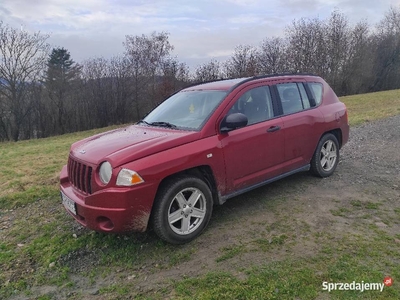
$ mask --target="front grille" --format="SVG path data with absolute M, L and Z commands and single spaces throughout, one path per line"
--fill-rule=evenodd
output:
M 69 157 L 68 162 L 68 177 L 71 184 L 79 190 L 85 193 L 90 194 L 92 193 L 91 183 L 92 173 L 92 167 L 86 165 L 82 163 L 76 161 L 71 157 Z

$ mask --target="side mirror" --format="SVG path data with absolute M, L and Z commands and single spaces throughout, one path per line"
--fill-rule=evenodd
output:
M 227 115 L 224 119 L 221 125 L 221 132 L 228 132 L 232 130 L 246 126 L 248 122 L 248 120 L 247 116 L 241 113 L 236 113 L 228 115 Z

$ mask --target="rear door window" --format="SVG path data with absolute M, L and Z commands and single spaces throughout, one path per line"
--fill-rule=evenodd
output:
M 277 90 L 281 100 L 283 112 L 284 115 L 289 114 L 301 111 L 310 108 L 311 105 L 304 87 L 302 83 L 286 83 L 277 85 Z

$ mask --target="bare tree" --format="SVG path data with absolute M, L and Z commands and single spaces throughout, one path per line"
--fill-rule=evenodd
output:
M 373 57 L 372 42 L 371 36 L 368 23 L 365 21 L 359 21 L 351 30 L 349 36 L 348 53 L 346 61 L 344 66 L 342 78 L 342 84 L 339 90 L 339 94 L 356 94 L 367 91 L 370 84 L 374 77 L 372 68 L 374 59 Z
M 132 68 L 133 90 L 133 99 L 132 99 L 136 109 L 136 118 L 139 119 L 143 111 L 147 111 L 154 106 L 160 101 L 160 97 L 156 94 L 158 79 L 162 74 L 162 67 L 164 62 L 170 58 L 170 53 L 173 49 L 173 46 L 168 41 L 169 34 L 165 32 L 158 33 L 154 31 L 151 36 L 141 35 L 143 36 L 135 36 L 127 35 L 124 43 L 125 49 L 125 54 L 129 60 Z
M 325 77 L 328 72 L 327 61 L 326 57 L 327 57 L 325 41 L 325 23 L 318 19 L 305 19 L 303 18 L 297 21 L 293 21 L 292 25 L 286 29 L 289 44 L 287 53 L 288 53 L 287 59 L 288 57 L 289 68 L 294 72 L 310 72 L 318 74 Z
M 288 70 L 287 61 L 286 54 L 287 56 L 287 42 L 284 38 L 278 37 L 264 39 L 258 52 L 257 58 L 258 56 L 259 72 L 261 74 L 269 74 L 282 73 Z
M 197 67 L 195 71 L 195 81 L 198 82 L 204 82 L 222 79 L 223 77 L 221 69 L 221 65 L 219 61 L 213 59 L 206 63 Z
M 0 21 L 0 91 L 3 110 L 2 118 L 8 128 L 6 132 L 7 138 L 16 141 L 20 138 L 22 126 L 25 119 L 32 109 L 31 99 L 27 96 L 30 88 L 37 83 L 44 68 L 47 58 L 49 47 L 47 43 L 48 35 L 42 35 L 39 31 L 31 34 L 26 31 L 12 28 Z
M 70 58 L 68 51 L 63 48 L 54 49 L 55 53 L 48 60 L 49 46 L 47 42 L 48 36 L 14 29 L 0 22 L 0 141 L 42 137 L 61 133 L 135 121 L 170 94 L 182 88 L 192 81 L 201 82 L 233 77 L 243 77 L 264 74 L 288 72 L 310 72 L 324 77 L 339 95 L 353 94 L 379 90 L 400 88 L 400 7 L 391 7 L 373 30 L 365 20 L 352 26 L 345 15 L 335 10 L 328 19 L 298 19 L 287 27 L 285 37 L 265 38 L 257 49 L 248 45 L 238 45 L 229 59 L 223 63 L 214 59 L 198 67 L 190 79 L 188 66 L 171 55 L 173 48 L 169 41 L 169 34 L 164 32 L 138 36 L 126 36 L 124 56 L 117 56 L 110 59 L 92 58 L 84 62 L 82 68 L 75 64 Z
M 10 140 L 9 135 L 9 129 L 10 111 L 8 107 L 8 102 L 6 97 L 1 93 L 0 94 L 0 141 Z
M 400 88 L 400 76 L 399 72 L 400 64 L 400 8 L 391 7 L 385 15 L 382 21 L 377 25 L 378 32 L 374 39 L 375 53 L 374 68 L 374 72 L 376 75 L 375 79 L 368 90 L 375 91 L 385 89 Z
M 255 48 L 249 45 L 240 45 L 236 47 L 232 56 L 229 60 L 225 62 L 225 69 L 226 77 L 230 78 L 239 77 L 247 77 L 256 75 L 258 73 L 257 66 L 257 53 Z
M 348 59 L 349 53 L 350 31 L 347 18 L 343 14 L 336 10 L 332 12 L 326 28 L 326 47 L 327 73 L 323 74 L 334 90 L 339 90 L 343 82 L 344 74 L 343 74 L 345 65 Z
M 178 66 L 178 70 L 176 74 L 176 78 L 177 80 L 180 84 L 179 88 L 182 88 L 186 86 L 190 83 L 190 73 L 188 65 L 184 62 L 180 62 Z
M 158 86 L 158 93 L 162 100 L 173 93 L 187 85 L 189 81 L 189 70 L 188 66 L 184 63 L 180 63 L 176 58 L 169 58 L 164 61 L 161 66 L 162 70 L 161 82 Z
M 109 72 L 109 62 L 104 58 L 95 58 L 84 61 L 82 71 L 82 75 L 84 80 L 85 92 L 85 101 L 87 101 L 88 116 L 89 116 L 87 121 L 90 122 L 89 128 L 104 127 L 111 124 L 111 117 L 114 105 L 111 94 L 112 88 Z
M 131 121 L 131 117 L 132 111 L 129 107 L 129 102 L 132 97 L 133 90 L 131 86 L 132 72 L 128 58 L 121 56 L 114 56 L 110 61 L 108 68 L 108 73 L 110 77 L 112 88 L 112 102 L 114 103 L 112 115 L 112 123 L 125 123 Z

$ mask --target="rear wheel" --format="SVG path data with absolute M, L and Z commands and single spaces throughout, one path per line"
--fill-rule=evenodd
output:
M 213 204 L 212 194 L 207 184 L 202 180 L 196 177 L 179 177 L 165 182 L 158 193 L 154 206 L 153 215 L 153 228 L 157 235 L 162 239 L 173 244 L 182 244 L 190 241 L 199 236 L 208 223 L 211 217 Z
M 315 175 L 321 177 L 327 177 L 333 174 L 336 168 L 339 161 L 339 144 L 335 135 L 328 133 L 323 136 L 319 142 L 316 149 L 311 162 L 311 172 Z

